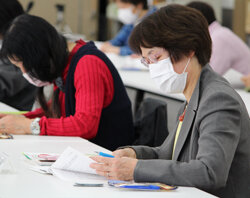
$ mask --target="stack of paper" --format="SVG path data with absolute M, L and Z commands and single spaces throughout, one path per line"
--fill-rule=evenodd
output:
M 94 170 L 89 167 L 90 163 L 94 162 L 92 159 L 80 152 L 70 147 L 68 147 L 60 156 L 57 160 L 52 166 L 51 168 L 55 169 L 59 169 L 64 170 L 76 172 L 87 173 L 96 174 Z
M 68 181 L 79 182 L 88 181 L 88 183 L 92 181 L 101 180 L 105 181 L 104 178 L 96 174 L 95 170 L 89 167 L 90 163 L 94 162 L 93 160 L 86 155 L 70 147 L 68 147 L 60 156 L 52 166 L 48 168 L 41 167 L 31 167 L 32 170 L 42 173 L 48 174 L 52 174 L 63 180 Z

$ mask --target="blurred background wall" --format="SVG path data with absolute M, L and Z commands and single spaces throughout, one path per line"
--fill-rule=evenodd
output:
M 59 16 L 58 14 L 58 5 L 62 5 L 64 8 L 63 17 L 64 15 L 64 21 L 72 31 L 73 33 L 82 34 L 89 40 L 99 40 L 103 41 L 112 38 L 118 31 L 121 25 L 116 19 L 116 8 L 113 0 L 32 0 L 33 6 L 29 14 L 39 15 L 47 20 L 55 26 Z M 248 42 L 250 33 L 250 0 L 201 0 L 210 4 L 214 7 L 218 20 L 225 26 L 230 28 L 245 41 Z M 151 5 L 161 6 L 172 3 L 186 4 L 192 0 L 148 0 Z M 31 0 L 19 0 L 26 9 Z

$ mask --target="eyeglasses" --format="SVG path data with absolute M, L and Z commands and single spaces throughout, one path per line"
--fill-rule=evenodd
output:
M 144 66 L 149 67 L 149 64 L 153 64 L 158 62 L 156 58 L 150 58 L 150 56 L 147 58 L 143 57 L 141 60 L 141 62 Z
M 149 64 L 154 64 L 158 62 L 158 59 L 160 55 L 164 50 L 160 50 L 159 52 L 153 54 L 151 50 L 148 54 L 148 58 L 144 57 L 142 57 L 141 62 L 144 66 L 149 67 Z

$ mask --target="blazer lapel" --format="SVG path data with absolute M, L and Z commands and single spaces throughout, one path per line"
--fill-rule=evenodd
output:
M 174 155 L 173 160 L 177 160 L 184 145 L 188 135 L 191 131 L 192 130 L 191 127 L 193 122 L 195 118 L 197 107 L 198 109 L 199 97 L 199 91 L 201 76 L 200 77 L 195 88 L 189 103 L 187 107 L 185 115 L 179 135 L 176 145 Z
M 175 149 L 174 156 L 173 160 L 177 160 L 180 153 L 183 147 L 188 135 L 191 130 L 192 129 L 190 129 L 194 120 L 196 112 L 192 109 L 191 108 L 187 108 L 185 117 L 183 121 L 182 127 L 177 141 Z
M 173 147 L 175 139 L 176 131 L 178 127 L 178 123 L 175 128 L 176 129 L 171 132 L 170 132 L 168 136 L 164 142 L 160 147 L 161 147 L 159 155 L 159 158 L 164 159 L 172 159 Z M 179 114 L 184 110 L 187 103 L 186 102 L 180 107 L 180 111 L 177 113 Z

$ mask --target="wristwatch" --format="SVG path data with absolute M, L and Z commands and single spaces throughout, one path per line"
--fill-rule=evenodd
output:
M 31 122 L 30 127 L 30 129 L 33 135 L 39 135 L 40 133 L 40 125 L 39 124 L 40 118 L 36 118 Z

